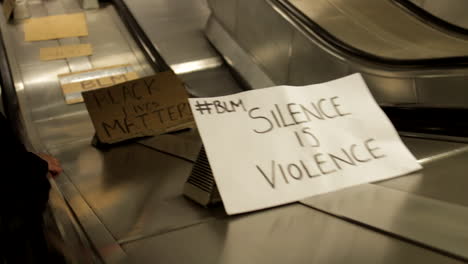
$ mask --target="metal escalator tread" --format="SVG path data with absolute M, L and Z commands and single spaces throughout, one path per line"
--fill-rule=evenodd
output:
M 340 7 L 357 1 L 326 0 L 314 1 L 282 0 L 268 0 L 275 6 L 285 11 L 289 17 L 307 32 L 313 31 L 314 35 L 324 44 L 343 54 L 364 59 L 376 63 L 414 69 L 466 67 L 468 63 L 468 38 L 457 34 L 449 34 L 422 22 L 393 2 L 385 0 L 361 0 L 347 11 L 344 11 L 330 1 L 342 2 Z M 356 15 L 363 10 L 357 10 L 358 5 L 364 6 L 368 4 L 372 5 L 369 10 L 380 4 L 393 8 L 385 10 L 406 19 L 407 24 L 396 19 L 390 23 L 382 23 L 384 19 L 380 19 L 381 24 L 361 24 L 371 17 L 363 11 L 359 22 Z M 315 6 L 321 6 L 323 10 L 318 10 L 311 7 L 311 3 Z M 394 31 L 400 26 L 405 26 L 404 30 Z M 350 9 L 355 16 L 351 17 L 350 14 L 346 14 Z M 406 33 L 405 31 L 413 28 L 415 32 Z M 415 42 L 410 41 L 412 37 L 419 39 Z M 352 36 L 353 33 L 360 34 L 360 37 Z M 371 19 L 379 17 L 378 11 L 377 13 Z M 398 33 L 405 32 L 404 36 Z M 347 26 L 343 27 L 345 21 Z M 360 38 L 367 37 L 367 39 Z

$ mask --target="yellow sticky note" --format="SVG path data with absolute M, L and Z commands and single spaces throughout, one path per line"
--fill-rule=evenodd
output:
M 88 56 L 92 54 L 92 48 L 90 44 L 79 44 L 77 45 L 71 45 L 61 46 L 42 48 L 40 50 L 40 60 L 46 61 L 50 60 L 54 60 L 67 58 L 84 56 Z
M 72 37 L 87 36 L 88 34 L 88 30 L 84 13 L 77 13 L 73 14 L 61 15 L 42 17 L 38 18 L 34 18 L 26 20 L 24 25 L 25 41 L 37 41 L 55 39 Z

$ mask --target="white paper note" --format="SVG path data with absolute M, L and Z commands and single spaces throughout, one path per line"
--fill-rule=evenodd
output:
M 190 104 L 208 156 L 215 179 L 228 214 L 236 214 L 270 207 L 297 201 L 313 195 L 321 194 L 356 185 L 395 177 L 421 169 L 415 158 L 402 143 L 395 129 L 387 117 L 374 100 L 360 74 L 356 74 L 329 82 L 301 87 L 282 86 L 250 91 L 228 96 L 190 99 Z

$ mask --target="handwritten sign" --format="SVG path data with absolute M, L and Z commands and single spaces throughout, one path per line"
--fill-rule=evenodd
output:
M 300 200 L 309 196 L 316 195 L 359 184 L 386 179 L 406 174 L 422 168 L 403 144 L 391 123 L 373 99 L 362 78 L 358 73 L 347 77 L 326 83 L 301 87 L 282 86 L 250 91 L 224 97 L 190 99 L 191 108 L 198 126 L 215 179 L 228 214 L 233 214 L 271 207 Z
M 83 92 L 83 96 L 85 103 L 94 125 L 99 140 L 104 143 L 114 143 L 128 139 L 145 136 L 155 135 L 187 128 L 193 126 L 193 118 L 188 101 L 188 97 L 183 84 L 173 72 L 163 72 L 155 75 L 105 88 Z
M 91 55 L 93 51 L 90 44 L 80 44 L 76 45 L 69 45 L 52 47 L 40 48 L 40 60 L 45 61 L 61 59 Z
M 102 88 L 108 87 L 114 85 L 132 80 L 138 79 L 138 74 L 135 72 L 130 72 L 114 75 L 93 79 L 89 79 L 81 81 L 62 84 L 61 85 L 65 98 L 67 104 L 73 104 L 83 102 L 82 92 L 85 91 Z
M 84 13 L 76 13 L 72 14 L 49 16 L 29 19 L 25 21 L 24 27 L 25 37 L 25 41 L 37 41 L 55 39 L 72 37 L 87 36 L 88 34 L 88 30 Z

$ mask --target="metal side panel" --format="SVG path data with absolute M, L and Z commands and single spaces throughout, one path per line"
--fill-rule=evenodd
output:
M 222 61 L 202 34 L 202 30 L 209 16 L 209 12 L 206 1 L 191 0 L 177 1 L 153 0 L 155 1 L 138 0 L 124 1 L 135 18 L 153 44 L 163 57 L 166 62 L 172 67 L 190 62 L 195 63 L 193 71 L 203 70 L 223 65 Z M 180 71 L 176 71 L 176 73 L 185 73 Z M 205 65 L 207 58 L 209 63 Z
M 208 0 L 208 3 L 213 15 L 217 17 L 217 20 L 222 21 L 223 25 L 229 33 L 233 34 L 236 32 L 237 16 L 236 12 L 232 12 L 237 10 L 238 0 Z
M 287 83 L 293 85 L 305 85 L 315 83 L 319 83 L 345 76 L 352 73 L 349 65 L 344 61 L 334 58 L 320 47 L 313 43 L 301 33 L 295 30 L 293 37 L 291 48 L 291 57 Z
M 203 34 L 203 30 L 210 14 L 206 1 L 190 0 L 177 1 L 157 0 L 153 1 L 137 0 L 124 1 L 131 13 L 153 45 L 173 71 L 180 76 L 187 85 L 190 94 L 197 97 L 226 95 L 242 91 L 243 89 L 233 77 L 222 59 Z
M 127 144 L 113 147 L 106 151 L 100 151 L 91 146 L 89 141 L 82 141 L 64 145 L 50 151 L 59 158 L 70 181 L 74 185 L 84 201 L 86 202 L 115 240 L 119 243 L 140 239 L 157 234 L 206 221 L 214 217 L 223 217 L 225 214 L 222 208 L 218 210 L 207 210 L 183 197 L 182 192 L 184 184 L 189 175 L 192 168 L 192 163 L 151 149 L 138 144 Z
M 68 176 L 66 170 L 63 176 L 57 179 L 57 186 L 59 187 L 72 210 L 78 221 L 78 225 L 82 228 L 87 237 L 92 244 L 92 248 L 96 251 L 101 259 L 106 263 L 117 263 L 126 258 L 126 254 L 106 227 L 96 215 L 94 211 L 89 206 L 87 202 L 83 198 L 80 192 L 67 176 Z
M 236 70 L 242 79 L 248 84 L 249 88 L 256 89 L 274 86 L 275 84 L 259 65 L 248 55 L 245 52 L 236 42 L 231 36 L 229 32 L 225 30 L 225 28 L 219 24 L 219 20 L 215 19 L 214 17 L 210 17 L 206 26 L 205 33 L 210 41 L 224 57 L 229 66 Z
M 468 208 L 418 196 L 403 192 L 371 184 L 365 184 L 332 193 L 309 198 L 301 201 L 301 203 L 337 216 L 350 219 L 354 222 L 359 222 L 369 227 L 393 234 L 403 239 L 462 260 L 468 261 L 468 219 Z
M 273 10 L 269 6 L 265 1 L 237 0 L 237 20 L 236 31 L 234 36 L 239 45 L 252 56 L 258 65 L 263 68 L 276 85 L 285 84 L 288 78 L 289 62 L 291 54 L 291 45 L 293 34 L 293 29 L 289 23 Z

